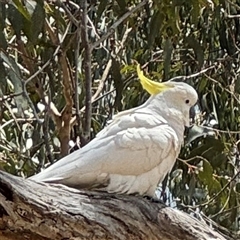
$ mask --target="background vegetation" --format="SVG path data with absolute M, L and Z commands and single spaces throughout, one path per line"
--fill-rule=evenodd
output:
M 140 63 L 148 76 L 158 81 L 165 81 L 174 77 L 189 83 L 196 88 L 199 94 L 199 103 L 192 120 L 197 124 L 186 134 L 186 144 L 172 172 L 165 181 L 159 191 L 160 196 L 166 203 L 190 213 L 202 220 L 214 225 L 227 234 L 239 234 L 240 206 L 240 161 L 239 157 L 240 137 L 239 133 L 240 117 L 240 77 L 239 52 L 240 28 L 240 0 L 171 0 L 156 0 L 68 1 L 14 0 L 12 1 L 0 1 L 0 118 L 0 167 L 10 173 L 22 176 L 30 176 L 59 158 L 84 145 L 102 129 L 116 112 L 142 104 L 147 98 L 147 94 L 142 90 L 136 75 L 135 61 Z

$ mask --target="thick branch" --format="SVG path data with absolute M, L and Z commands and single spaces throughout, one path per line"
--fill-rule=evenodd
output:
M 10 239 L 18 239 L 17 236 L 21 236 L 21 239 L 52 239 L 56 240 L 61 239 L 158 239 L 178 240 L 215 239 L 221 240 L 225 239 L 206 225 L 200 222 L 186 214 L 159 203 L 152 202 L 141 197 L 118 195 L 113 195 L 105 193 L 99 193 L 87 191 L 80 191 L 58 185 L 49 185 L 19 178 L 0 171 L 0 215 L 1 213 L 0 226 L 1 230 L 0 237 L 4 236 Z
M 85 51 L 84 60 L 85 80 L 85 88 L 86 92 L 85 105 L 86 110 L 85 111 L 85 116 L 83 128 L 83 133 L 84 141 L 83 145 L 84 145 L 89 141 L 90 137 L 91 124 L 92 110 L 92 105 L 91 101 L 92 97 L 92 93 L 91 89 L 92 85 L 91 66 L 91 47 L 89 42 L 88 33 L 87 22 L 88 24 L 87 5 L 88 5 L 87 0 L 83 0 L 82 13 L 82 24 L 81 26 L 82 40 L 84 47 Z
M 60 56 L 59 61 L 60 63 L 62 68 L 63 78 L 63 92 L 66 104 L 64 109 L 61 114 L 61 119 L 62 121 L 61 126 L 59 130 L 59 138 L 61 145 L 61 152 L 60 154 L 62 157 L 67 155 L 68 153 L 69 148 L 70 134 L 71 128 L 70 123 L 72 115 L 73 100 L 72 98 L 73 92 L 71 78 L 70 67 L 68 66 L 66 54 L 64 53 Z

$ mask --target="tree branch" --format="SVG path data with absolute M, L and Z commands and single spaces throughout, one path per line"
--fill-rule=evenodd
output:
M 91 127 L 92 107 L 91 98 L 92 100 L 92 93 L 91 86 L 92 88 L 91 59 L 91 52 L 92 54 L 90 43 L 88 37 L 88 30 L 87 26 L 88 22 L 88 15 L 87 4 L 88 6 L 87 0 L 84 0 L 82 4 L 82 22 L 81 27 L 82 41 L 84 46 L 85 52 L 84 57 L 85 87 L 86 92 L 85 101 L 85 117 L 83 127 L 83 142 L 82 144 L 84 145 L 89 141 L 90 137 Z
M 67 58 L 65 52 L 60 56 L 59 60 L 62 68 L 63 78 L 63 90 L 64 96 L 66 103 L 65 107 L 61 114 L 61 118 L 62 122 L 61 126 L 59 130 L 59 138 L 61 145 L 61 151 L 60 153 L 61 157 L 67 156 L 69 148 L 70 134 L 71 128 L 70 124 L 72 116 L 73 100 L 72 96 L 73 94 L 72 84 L 71 77 L 70 69 L 67 62 Z
M 66 50 L 60 54 L 59 58 L 59 62 L 61 66 L 62 70 L 62 74 L 63 90 L 64 98 L 66 103 L 64 109 L 60 115 L 57 109 L 53 103 L 48 101 L 49 111 L 50 112 L 53 119 L 55 121 L 58 132 L 58 134 L 61 145 L 60 153 L 61 157 L 63 157 L 68 154 L 69 147 L 70 133 L 71 128 L 70 124 L 72 115 L 73 99 L 72 100 L 73 91 L 70 68 L 67 61 Z M 61 47 L 61 45 L 65 38 L 67 34 L 68 30 L 70 26 L 69 23 L 67 28 L 65 31 L 61 40 L 56 35 L 50 25 L 48 21 L 46 19 L 45 24 L 46 29 L 48 32 L 50 37 L 53 44 L 58 45 L 58 46 L 53 56 L 58 52 Z M 45 97 L 45 105 L 47 102 L 48 97 Z
M 225 238 L 216 232 L 212 230 L 209 226 L 182 212 L 152 201 L 139 197 L 101 193 L 86 191 L 80 191 L 60 185 L 50 185 L 16 177 L 4 172 L 0 172 L 0 212 L 1 216 L 0 221 L 0 236 L 8 237 L 9 240 L 18 239 L 17 236 L 22 236 L 21 240 L 28 239 L 40 240 L 76 239 L 116 239 L 114 240 L 134 239 L 197 240 L 195 239 L 208 240 L 224 240 Z
M 78 22 L 76 33 L 76 45 L 74 57 L 75 57 L 75 77 L 74 75 L 75 81 L 75 102 L 76 116 L 75 114 L 76 120 L 76 126 L 77 124 L 76 131 L 76 138 L 79 137 L 80 137 L 80 130 L 81 126 L 80 119 L 79 99 L 79 79 L 79 74 L 78 70 L 79 64 L 79 54 L 80 50 L 81 32 L 81 28 L 79 23 Z M 72 129 L 72 125 L 71 123 L 71 127 Z M 72 118 L 71 121 L 72 123 Z

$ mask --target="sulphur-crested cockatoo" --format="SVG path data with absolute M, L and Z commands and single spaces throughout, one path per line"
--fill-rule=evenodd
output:
M 96 138 L 82 148 L 61 159 L 46 169 L 31 178 L 36 181 L 42 181 L 52 183 L 60 183 L 72 187 L 82 189 L 90 189 L 106 191 L 112 193 L 138 194 L 154 197 L 156 188 L 166 175 L 172 168 L 179 153 L 184 137 L 184 126 L 189 126 L 189 111 L 191 106 L 195 105 L 198 97 L 194 88 L 187 84 L 182 82 L 167 82 L 161 83 L 153 81 L 145 77 L 138 65 L 137 70 L 142 86 L 151 94 L 149 99 L 141 106 L 121 112 L 114 116 L 112 122 L 97 134 Z

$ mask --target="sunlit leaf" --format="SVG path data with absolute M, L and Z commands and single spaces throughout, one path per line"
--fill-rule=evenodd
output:
M 20 14 L 21 13 L 29 22 L 30 18 L 30 15 L 26 9 L 21 2 L 22 1 L 17 0 L 13 0 L 13 2 Z

